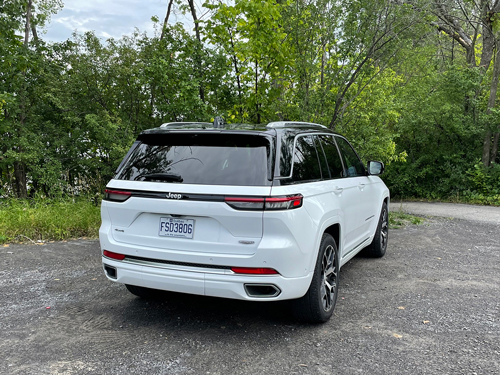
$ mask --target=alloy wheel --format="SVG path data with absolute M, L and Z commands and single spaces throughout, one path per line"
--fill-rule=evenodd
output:
M 322 282 L 320 291 L 321 295 L 322 303 L 324 311 L 328 311 L 332 308 L 335 301 L 335 297 L 337 280 L 337 265 L 336 252 L 335 248 L 331 245 L 326 247 L 323 255 L 321 273 L 321 278 Z
M 380 236 L 381 248 L 384 249 L 386 248 L 388 240 L 388 214 L 387 209 L 384 208 L 382 215 L 381 229 Z

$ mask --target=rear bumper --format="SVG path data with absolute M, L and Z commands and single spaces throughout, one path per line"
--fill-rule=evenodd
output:
M 209 269 L 205 270 L 194 267 L 188 267 L 170 266 L 166 265 L 160 267 L 148 266 L 113 260 L 102 256 L 103 268 L 107 266 L 116 269 L 116 278 L 112 278 L 105 272 L 109 280 L 120 283 L 133 285 L 156 289 L 192 294 L 255 301 L 272 301 L 299 298 L 306 293 L 312 278 L 312 274 L 303 277 L 293 278 L 288 278 L 278 275 L 269 275 L 263 276 L 234 274 L 230 271 L 216 270 Z M 244 287 L 248 285 L 274 285 L 281 291 L 277 296 L 269 297 L 254 297 L 249 295 Z

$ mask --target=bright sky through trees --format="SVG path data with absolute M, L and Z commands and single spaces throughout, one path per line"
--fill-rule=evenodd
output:
M 157 16 L 161 21 L 165 16 L 168 0 L 64 0 L 64 8 L 52 17 L 52 22 L 46 27 L 47 33 L 44 39 L 49 41 L 58 42 L 69 39 L 75 30 L 81 33 L 88 31 L 94 31 L 98 37 L 107 38 L 119 38 L 123 35 L 130 35 L 136 27 L 141 31 L 146 31 L 151 37 L 154 31 L 151 16 Z M 190 17 L 175 9 L 170 18 L 170 23 L 181 22 L 185 24 L 192 24 Z M 201 16 L 201 1 L 197 1 L 198 9 Z

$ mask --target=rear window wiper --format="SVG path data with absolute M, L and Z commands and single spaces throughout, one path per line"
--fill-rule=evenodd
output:
M 153 174 L 148 174 L 141 176 L 139 176 L 135 179 L 142 178 L 146 181 L 157 180 L 166 181 L 179 182 L 183 182 L 183 180 L 181 176 L 177 174 L 165 173 L 151 173 Z

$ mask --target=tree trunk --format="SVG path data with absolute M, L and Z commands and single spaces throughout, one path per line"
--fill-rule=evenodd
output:
M 160 37 L 160 41 L 162 41 L 164 37 L 168 23 L 169 18 L 171 11 L 172 6 L 173 4 L 173 0 L 169 0 L 167 11 L 164 21 L 162 29 L 162 32 Z
M 321 89 L 325 88 L 324 87 L 324 82 L 325 64 L 326 45 L 323 41 L 322 45 L 321 64 L 321 70 L 320 79 Z
M 483 43 L 481 56 L 480 63 L 480 67 L 486 71 L 489 67 L 493 56 L 495 45 L 495 38 L 492 31 L 491 27 L 491 21 L 486 16 L 483 20 L 483 25 L 482 29 L 483 35 Z M 475 67 L 475 61 L 474 64 L 468 64 Z M 471 59 L 475 59 L 473 55 Z
M 23 150 L 22 146 L 17 147 L 17 152 L 21 160 L 15 161 L 14 164 L 15 190 L 18 198 L 27 198 L 27 187 L 26 168 L 22 158 Z M 26 69 L 22 73 L 22 81 L 19 93 L 20 106 L 19 121 L 19 125 L 17 131 L 18 138 L 21 142 L 23 136 L 26 117 Z M 27 5 L 25 26 L 24 45 L 25 51 L 28 51 L 29 36 L 31 28 L 31 22 L 32 0 L 29 0 Z
M 195 27 L 195 31 L 196 37 L 199 43 L 199 48 L 203 47 L 202 46 L 201 38 L 199 28 L 198 19 L 196 14 L 196 10 L 194 2 L 194 0 L 187 0 L 190 8 Z M 201 81 L 203 77 L 202 76 L 202 65 L 201 58 L 199 54 L 197 54 L 196 59 L 197 68 L 198 72 L 198 78 L 200 79 L 199 90 L 199 95 L 202 102 L 206 101 L 205 100 L 204 93 L 204 89 L 203 85 Z
M 496 163 L 496 159 L 498 154 L 498 150 L 500 133 L 498 132 L 497 131 L 494 135 L 494 140 L 493 144 L 491 157 L 490 164 L 492 163 Z
M 27 47 L 29 41 L 30 25 L 31 18 L 32 4 L 32 0 L 29 0 L 28 3 L 27 8 L 26 19 L 25 28 L 25 32 L 24 45 Z
M 258 63 L 256 59 L 255 64 L 255 108 L 256 112 L 257 124 L 260 124 L 260 115 L 259 111 L 258 94 Z
M 38 36 L 36 26 L 37 25 L 33 24 L 31 25 L 31 29 L 33 36 L 34 41 L 38 44 L 39 39 Z
M 497 52 L 495 58 L 493 67 L 492 78 L 490 89 L 490 93 L 487 110 L 487 114 L 491 114 L 491 109 L 495 107 L 495 104 L 497 95 L 499 79 L 500 71 L 500 48 L 497 48 Z M 493 152 L 491 148 L 491 144 L 492 132 L 490 129 L 487 129 L 485 135 L 483 143 L 482 162 L 484 166 L 489 167 L 492 161 L 493 161 L 492 156 Z
M 238 92 L 239 104 L 240 105 L 239 112 L 241 116 L 242 114 L 242 88 L 241 84 L 239 67 L 238 63 L 238 59 L 236 54 L 234 42 L 232 33 L 228 26 L 228 31 L 230 38 L 230 40 L 232 51 L 231 50 L 233 65 L 234 65 L 235 73 L 237 81 Z
M 492 134 L 491 131 L 486 131 L 486 133 L 484 137 L 483 143 L 482 162 L 484 166 L 489 167 L 490 165 L 490 158 L 491 142 L 491 138 Z
M 27 189 L 26 178 L 25 167 L 24 163 L 16 161 L 15 163 L 14 161 L 14 175 L 16 184 L 15 188 L 16 194 L 18 198 L 27 198 Z

